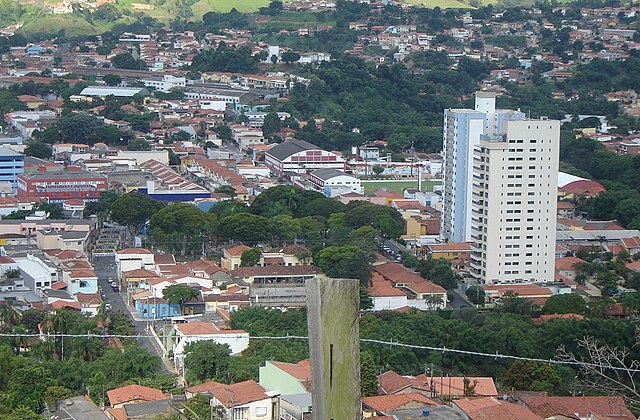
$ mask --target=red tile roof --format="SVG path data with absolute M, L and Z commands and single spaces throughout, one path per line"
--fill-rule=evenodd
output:
M 184 335 L 207 335 L 219 333 L 220 331 L 213 323 L 207 322 L 187 322 L 189 323 L 180 324 L 176 325 L 177 330 Z
M 406 377 L 400 375 L 394 371 L 388 371 L 378 376 L 379 390 L 380 394 L 394 394 L 398 392 L 411 386 L 411 381 Z
M 601 192 L 606 191 L 606 188 L 597 182 L 590 180 L 578 180 L 569 183 L 558 189 L 566 194 L 572 194 L 581 195 L 594 196 Z
M 393 410 L 401 409 L 410 404 L 411 404 L 411 408 L 415 408 L 415 403 L 420 403 L 424 406 L 438 405 L 436 402 L 417 392 L 413 392 L 411 393 L 365 397 L 361 400 L 365 406 L 382 413 Z
M 297 379 L 301 381 L 311 381 L 311 374 L 310 367 L 304 364 L 297 363 L 295 364 L 291 363 L 277 362 L 269 362 L 274 366 L 278 368 L 292 376 Z
M 526 406 L 532 408 L 540 406 L 544 404 L 551 403 L 565 408 L 582 418 L 586 418 L 593 414 L 600 416 L 611 417 L 620 420 L 635 420 L 636 418 L 626 406 L 622 397 L 618 396 L 591 396 L 569 397 L 522 396 L 521 399 Z
M 144 386 L 134 384 L 107 391 L 107 395 L 109 399 L 110 405 L 121 404 L 138 400 L 147 401 L 156 401 L 171 398 L 164 394 L 160 390 Z
M 58 309 L 63 308 L 70 309 L 81 310 L 81 306 L 80 302 L 72 302 L 59 300 L 54 302 L 51 305 L 53 309 Z
M 120 250 L 116 251 L 116 253 L 120 255 L 125 254 L 153 254 L 150 250 L 142 248 L 127 248 Z
M 240 244 L 227 249 L 223 250 L 230 255 L 233 256 L 241 256 L 244 251 L 252 249 L 252 248 L 243 244 Z
M 543 420 L 543 417 L 536 414 L 527 408 L 505 401 L 497 399 L 493 397 L 485 397 L 487 398 L 468 399 L 466 398 L 454 401 L 454 404 L 469 417 L 472 419 L 485 420 Z
M 572 270 L 576 269 L 573 267 L 578 263 L 585 262 L 585 261 L 579 258 L 570 256 L 569 257 L 565 257 L 558 259 L 555 260 L 555 269 L 561 271 Z
M 96 293 L 94 294 L 76 293 L 75 296 L 79 303 L 96 303 L 98 304 L 102 302 L 101 295 Z
M 373 273 L 371 281 L 371 285 L 367 289 L 371 297 L 404 296 L 408 295 L 403 291 L 394 287 L 391 282 L 386 280 L 381 274 L 377 273 Z
M 187 392 L 194 393 L 210 393 L 226 408 L 230 408 L 256 401 L 270 398 L 262 387 L 253 380 L 246 381 L 230 385 L 220 383 L 212 381 L 197 385 L 186 389 Z
M 492 377 L 429 377 L 423 374 L 416 376 L 414 381 L 420 384 L 424 389 L 433 389 L 437 395 L 446 395 L 463 396 L 465 392 L 465 379 L 469 379 L 469 386 L 473 387 L 474 396 L 485 396 L 483 397 L 499 396 Z

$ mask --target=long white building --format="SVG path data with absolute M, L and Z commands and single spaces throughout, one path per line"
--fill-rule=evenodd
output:
M 555 223 L 557 201 L 557 179 L 559 159 L 559 138 L 560 122 L 546 119 L 528 119 L 521 111 L 495 110 L 495 96 L 481 91 L 476 98 L 476 110 L 449 110 L 449 126 L 445 126 L 445 187 L 442 235 L 446 239 L 458 242 L 469 241 L 473 243 L 471 258 L 471 274 L 481 282 L 487 284 L 532 283 L 554 281 Z

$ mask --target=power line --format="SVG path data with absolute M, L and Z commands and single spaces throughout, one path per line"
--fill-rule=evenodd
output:
M 584 362 L 568 361 L 552 359 L 547 359 L 508 355 L 497 353 L 489 353 L 456 349 L 452 349 L 444 347 L 436 347 L 410 344 L 392 341 L 387 341 L 372 339 L 360 338 L 360 342 L 406 348 L 418 350 L 427 350 L 445 353 L 450 353 L 497 359 L 516 360 L 545 363 L 549 364 L 583 366 L 601 369 L 621 371 L 632 373 L 640 373 L 640 369 L 630 369 L 621 367 Z M 133 335 L 87 334 L 33 334 L 11 333 L 0 333 L 0 338 L 5 337 L 14 338 L 18 337 L 57 338 L 98 338 L 102 339 L 113 338 L 129 338 L 133 339 L 148 338 L 155 338 L 155 335 L 145 334 Z M 264 340 L 308 340 L 308 336 L 250 336 L 229 334 L 225 334 L 225 338 Z M 198 335 L 184 335 L 181 337 L 201 337 Z

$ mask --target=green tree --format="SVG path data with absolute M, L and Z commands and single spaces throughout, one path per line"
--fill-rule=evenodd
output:
M 360 302 L 359 306 L 360 310 L 368 310 L 373 308 L 373 300 L 370 295 L 368 291 L 364 288 L 360 286 Z
M 382 167 L 378 165 L 376 165 L 372 167 L 372 171 L 373 171 L 375 175 L 379 175 L 383 173 L 385 169 Z
M 586 302 L 580 295 L 571 293 L 571 294 L 554 295 L 549 297 L 542 308 L 542 313 L 547 314 L 563 314 L 574 313 L 583 315 L 586 311 Z
M 339 247 L 335 246 L 328 247 L 317 253 L 314 259 L 315 263 L 320 267 L 327 276 L 337 278 L 346 278 L 359 279 L 362 286 L 367 287 L 372 274 L 369 256 L 357 246 L 349 245 L 344 245 Z
M 297 62 L 300 58 L 300 54 L 297 53 L 293 51 L 286 51 L 281 54 L 281 60 L 286 63 L 290 63 Z
M 27 156 L 31 156 L 43 159 L 47 159 L 51 158 L 52 154 L 52 148 L 47 144 L 40 141 L 30 141 L 27 145 L 25 149 L 25 153 Z
M 195 395 L 186 401 L 184 405 L 185 410 L 184 413 L 187 420 L 223 420 L 225 411 L 221 406 L 211 407 L 209 398 L 203 395 Z
M 377 249 L 378 243 L 379 232 L 374 228 L 370 226 L 363 226 L 350 232 L 348 236 L 349 240 L 349 244 L 359 247 L 363 251 L 367 254 L 373 255 Z
M 34 410 L 27 406 L 20 406 L 15 408 L 8 414 L 0 414 L 0 420 L 42 420 L 42 415 L 36 413 Z
M 260 261 L 262 254 L 260 248 L 252 248 L 252 249 L 244 251 L 241 256 L 241 267 L 252 267 L 257 265 Z
M 233 198 L 237 195 L 237 194 L 233 186 L 229 185 L 224 185 L 217 187 L 214 192 L 216 193 L 225 194 Z
M 265 117 L 264 122 L 262 127 L 263 135 L 268 138 L 272 138 L 272 136 L 282 128 L 282 123 L 278 115 L 274 112 L 269 112 Z
M 132 235 L 137 235 L 150 218 L 157 212 L 164 207 L 164 204 L 144 194 L 138 192 L 132 191 L 121 196 L 112 203 L 110 211 L 110 215 L 112 220 L 120 224 L 128 227 Z
M 215 215 L 220 219 L 233 214 L 242 213 L 249 213 L 249 208 L 246 204 L 233 200 L 226 200 L 212 206 L 209 210 L 209 213 Z
M 248 213 L 238 213 L 225 217 L 220 220 L 218 231 L 220 236 L 225 239 L 231 239 L 239 241 L 255 243 L 255 242 L 266 241 L 271 239 L 272 232 L 270 222 L 266 217 Z
M 146 67 L 145 63 L 141 60 L 137 60 L 129 53 L 119 53 L 111 59 L 111 64 L 116 68 L 124 69 L 141 70 L 145 69 Z
M 484 306 L 486 295 L 485 291 L 481 287 L 477 286 L 472 286 L 467 289 L 465 293 L 468 298 L 473 304 L 480 305 Z
M 377 378 L 379 369 L 375 362 L 373 355 L 369 352 L 363 351 L 360 355 L 361 383 L 361 393 L 362 397 L 374 396 L 378 395 L 378 380 Z
M 7 404 L 14 409 L 23 406 L 28 408 L 37 413 L 42 412 L 44 407 L 44 400 L 47 388 L 54 383 L 52 376 L 51 371 L 41 366 L 26 366 L 16 370 L 12 373 Z
M 301 233 L 301 229 L 300 222 L 296 219 L 289 215 L 283 214 L 272 217 L 270 220 L 271 226 L 274 236 L 281 240 L 288 241 L 296 239 Z
M 167 300 L 170 303 L 175 304 L 179 304 L 182 308 L 184 303 L 189 301 L 199 296 L 200 295 L 200 291 L 188 285 L 177 284 L 166 287 L 163 291 L 163 298 Z
M 143 139 L 134 139 L 128 143 L 127 149 L 131 151 L 147 151 L 151 150 L 151 146 L 148 141 L 147 141 Z
M 200 383 L 212 380 L 222 382 L 226 382 L 230 359 L 230 350 L 227 344 L 221 345 L 212 341 L 204 340 L 187 344 L 184 351 L 185 357 L 184 361 L 186 370 L 186 378 L 189 383 Z
M 521 361 L 519 360 L 512 363 L 511 367 L 506 371 L 503 380 L 503 385 L 506 389 L 536 391 L 545 391 L 553 394 L 556 390 L 562 379 L 555 369 L 551 365 L 538 362 Z
M 163 248 L 174 250 L 180 249 L 182 255 L 186 255 L 187 251 L 187 244 L 191 245 L 189 248 L 192 253 L 197 250 L 199 251 L 202 244 L 208 240 L 215 232 L 217 228 L 217 218 L 212 214 L 201 210 L 195 205 L 183 203 L 175 203 L 164 207 L 154 214 L 150 220 L 150 230 L 152 239 L 164 245 Z
M 63 400 L 74 396 L 74 392 L 71 390 L 62 386 L 55 385 L 47 387 L 44 397 L 45 402 L 50 403 L 54 403 L 59 400 Z
M 441 258 L 436 260 L 431 259 L 423 260 L 418 263 L 417 269 L 421 276 L 446 289 L 451 290 L 456 288 L 458 283 L 458 279 L 447 260 Z
M 356 229 L 363 226 L 371 226 L 378 230 L 384 236 L 388 238 L 399 238 L 404 232 L 404 221 L 401 214 L 396 210 L 390 207 L 359 201 L 355 201 L 350 203 L 346 206 L 345 219 L 347 226 Z
M 539 307 L 526 298 L 521 297 L 511 291 L 507 291 L 501 299 L 500 306 L 500 311 L 511 313 L 530 316 L 536 313 Z
M 103 76 L 103 81 L 109 86 L 116 86 L 122 83 L 122 79 L 119 75 L 111 74 L 107 74 Z

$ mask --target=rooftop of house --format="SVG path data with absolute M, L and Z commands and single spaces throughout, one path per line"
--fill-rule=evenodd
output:
M 170 398 L 167 395 L 163 394 L 161 390 L 144 386 L 133 384 L 107 391 L 107 395 L 111 406 L 118 404 L 121 404 L 137 400 L 150 401 L 156 401 Z
M 130 255 L 145 254 L 153 254 L 153 252 L 147 249 L 143 248 L 127 248 L 120 250 L 116 251 L 117 254 L 121 255 L 125 255 L 132 254 Z
M 520 398 L 527 407 L 532 408 L 542 406 L 540 405 L 551 403 L 566 408 L 579 417 L 584 418 L 594 415 L 614 418 L 620 420 L 633 420 L 637 418 L 630 412 L 621 396 L 591 396 L 569 397 L 528 396 Z
M 424 406 L 431 406 L 438 405 L 438 403 L 418 392 L 409 393 L 364 397 L 362 400 L 363 405 L 378 412 L 386 412 L 391 410 L 395 410 L 403 408 L 408 405 L 415 406 L 415 404 L 424 404 Z
M 465 398 L 457 400 L 453 403 L 470 418 L 475 419 L 489 419 L 512 420 L 542 420 L 544 418 L 534 413 L 529 409 L 513 403 L 491 397 L 477 398 L 473 399 Z
M 252 249 L 252 248 L 248 246 L 243 244 L 240 244 L 226 249 L 223 251 L 231 256 L 241 256 L 244 251 Z
M 253 380 L 250 380 L 230 385 L 214 382 L 210 382 L 186 389 L 189 392 L 197 393 L 202 392 L 209 392 L 226 408 L 230 408 L 270 398 L 266 393 L 263 387 Z

